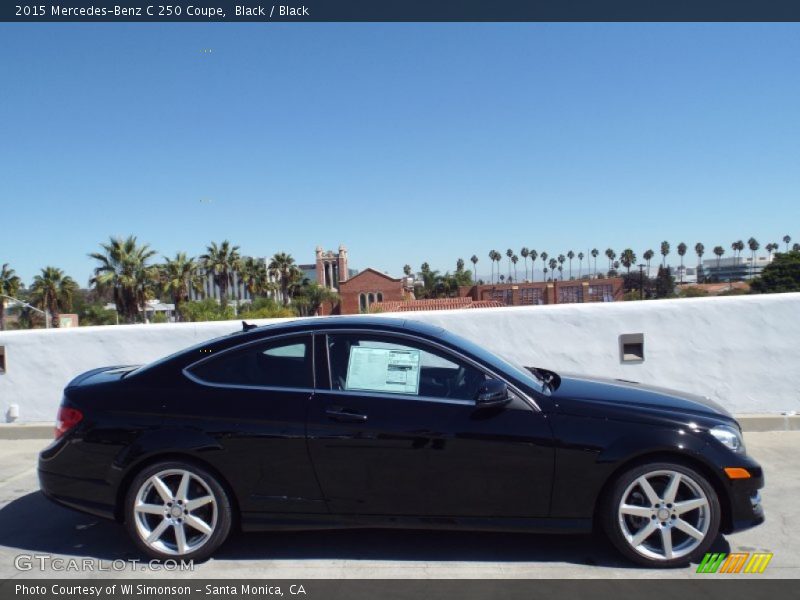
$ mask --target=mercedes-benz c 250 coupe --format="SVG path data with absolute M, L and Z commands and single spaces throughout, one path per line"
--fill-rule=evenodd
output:
M 764 520 L 759 491 L 763 484 L 762 468 L 746 453 L 739 425 L 723 408 L 702 397 L 618 380 L 573 376 L 514 364 L 440 328 L 406 320 L 377 317 L 334 317 L 299 320 L 244 330 L 186 350 L 143 367 L 101 367 L 78 376 L 66 387 L 58 414 L 55 441 L 40 454 L 39 473 L 42 492 L 60 504 L 123 523 L 141 551 L 156 559 L 208 557 L 223 543 L 234 526 L 246 530 L 389 527 L 548 532 L 588 532 L 597 524 L 624 556 L 645 566 L 681 566 L 703 555 L 719 534 L 755 526 Z

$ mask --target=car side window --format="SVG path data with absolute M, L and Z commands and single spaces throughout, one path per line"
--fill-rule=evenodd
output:
M 311 337 L 306 335 L 270 341 L 248 346 L 239 350 L 231 350 L 217 357 L 213 357 L 190 368 L 189 372 L 198 379 L 206 383 L 267 387 L 300 388 L 313 388 L 313 365 L 311 357 Z
M 331 370 L 332 386 L 333 390 L 389 393 L 410 396 L 460 400 L 474 400 L 480 386 L 487 378 L 482 371 L 455 357 L 421 343 L 389 336 L 362 334 L 335 334 L 327 336 Z

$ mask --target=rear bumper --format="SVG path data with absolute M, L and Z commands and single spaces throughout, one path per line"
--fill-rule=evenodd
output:
M 103 502 L 103 498 L 108 498 L 111 493 L 110 487 L 104 482 L 77 478 L 54 473 L 44 470 L 40 466 L 38 473 L 40 488 L 45 497 L 58 504 L 75 510 L 111 520 L 115 519 L 115 508 L 113 503 Z

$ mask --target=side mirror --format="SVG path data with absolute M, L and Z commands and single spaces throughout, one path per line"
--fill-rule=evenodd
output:
M 507 386 L 504 382 L 494 379 L 487 379 L 480 387 L 476 396 L 476 406 L 480 408 L 501 406 L 507 404 L 511 399 Z

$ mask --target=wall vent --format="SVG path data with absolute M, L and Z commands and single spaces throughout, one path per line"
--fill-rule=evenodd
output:
M 644 351 L 644 333 L 634 333 L 632 334 L 621 334 L 619 337 L 619 343 L 620 361 L 623 363 L 636 363 L 643 362 L 645 358 Z

